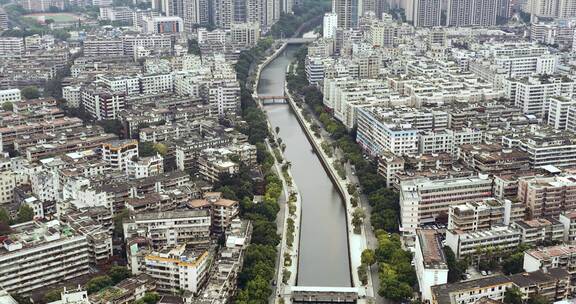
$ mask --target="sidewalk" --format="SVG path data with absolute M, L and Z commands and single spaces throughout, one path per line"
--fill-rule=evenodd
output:
M 289 103 L 293 109 L 301 123 L 305 126 L 304 130 L 308 135 L 322 160 L 327 166 L 331 174 L 337 182 L 336 185 L 343 194 L 347 213 L 348 238 L 349 242 L 349 251 L 351 263 L 351 269 L 354 287 L 359 287 L 359 295 L 362 299 L 363 295 L 369 298 L 374 298 L 374 292 L 372 286 L 372 276 L 368 274 L 368 284 L 364 288 L 360 288 L 363 286 L 359 279 L 357 270 L 361 263 L 361 254 L 364 249 L 368 248 L 365 232 L 365 228 L 362 229 L 360 234 L 353 233 L 352 216 L 354 209 L 350 202 L 351 197 L 347 191 L 347 180 L 341 179 L 332 163 L 338 159 L 328 156 L 321 147 L 322 140 L 315 137 L 312 133 L 311 128 L 311 124 L 304 119 L 301 108 L 296 105 L 290 92 L 285 88 Z
M 280 303 L 280 298 L 284 297 L 284 303 L 290 303 L 290 299 L 289 295 L 285 295 L 285 286 L 295 286 L 298 268 L 299 257 L 298 252 L 300 237 L 301 200 L 300 195 L 289 167 L 287 173 L 292 182 L 291 186 L 287 183 L 282 171 L 282 165 L 289 162 L 285 159 L 281 164 L 275 159 L 274 167 L 276 172 L 281 180 L 283 185 L 283 189 L 285 198 L 284 214 L 282 215 L 284 220 L 282 227 L 280 248 L 278 258 L 276 280 L 276 285 L 271 303 Z M 292 247 L 287 245 L 287 235 L 288 219 L 294 220 L 294 235 Z M 293 215 L 289 214 L 290 198 L 291 194 L 295 195 L 296 201 L 293 203 L 296 208 Z M 284 269 L 290 271 L 290 276 L 287 281 L 284 285 Z M 274 156 L 273 149 L 267 141 L 266 144 L 269 152 Z M 291 261 L 289 266 L 286 266 L 286 255 L 289 255 Z M 275 139 L 279 137 L 272 131 L 271 131 Z M 268 122 L 270 130 L 272 130 L 269 122 Z

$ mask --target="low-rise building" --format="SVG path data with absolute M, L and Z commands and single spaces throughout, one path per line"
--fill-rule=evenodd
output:
M 511 226 L 518 230 L 522 235 L 521 239 L 523 244 L 532 245 L 542 245 L 558 243 L 563 241 L 564 237 L 564 227 L 562 223 L 555 219 L 550 217 L 546 217 L 544 218 L 538 218 L 530 220 L 522 220 L 512 223 Z
M 176 211 L 154 212 L 138 213 L 129 222 L 124 224 L 124 234 L 126 238 L 145 237 L 155 249 L 159 249 L 167 246 L 170 247 L 188 244 L 206 248 L 210 241 L 211 215 L 209 211 L 205 210 L 174 210 Z
M 484 250 L 488 248 L 499 249 L 495 254 L 502 255 L 513 250 L 521 243 L 522 235 L 518 230 L 505 226 L 495 226 L 490 229 L 465 232 L 458 230 L 446 230 L 446 245 L 450 247 L 458 259 L 466 257 L 470 257 L 472 261 L 477 261 L 476 257 L 483 254 L 478 250 Z
M 505 293 L 507 289 L 512 287 L 513 283 L 505 276 L 492 276 L 474 280 L 450 284 L 446 284 L 432 287 L 432 304 L 449 304 L 476 303 L 483 298 L 487 298 L 501 302 L 504 298 Z
M 198 292 L 202 284 L 204 284 L 208 277 L 208 273 L 212 259 L 212 253 L 204 250 L 200 251 L 195 251 L 189 248 L 185 245 L 179 245 L 179 246 L 168 248 L 158 251 L 149 252 L 144 258 L 145 266 L 145 273 L 152 277 L 156 284 L 158 291 L 173 293 L 177 293 L 179 291 L 190 292 L 194 294 Z
M 447 283 L 448 273 L 448 268 L 439 236 L 434 230 L 418 230 L 417 232 L 416 249 L 414 259 L 415 267 L 421 294 L 423 300 L 430 301 L 432 297 L 431 290 L 431 286 L 439 285 Z
M 449 207 L 448 218 L 448 229 L 467 231 L 473 231 L 487 229 L 495 225 L 508 225 L 513 222 L 522 219 L 525 207 L 521 204 L 513 203 L 509 200 L 500 200 L 492 198 L 488 198 L 477 202 L 471 202 L 459 205 L 453 205 Z
M 69 226 L 55 220 L 45 223 L 33 221 L 11 226 L 12 231 L 2 242 L 3 246 L 0 251 L 0 285 L 9 292 L 28 293 L 36 289 L 59 283 L 90 273 L 90 247 L 86 236 L 76 232 Z
M 452 178 L 437 180 L 432 180 L 428 178 L 424 178 L 402 181 L 400 185 L 400 203 L 401 231 L 414 232 L 416 228 L 425 223 L 434 222 L 439 215 L 448 213 L 450 205 L 457 205 L 468 202 L 475 202 L 484 198 L 492 197 L 492 180 L 486 176 L 479 176 L 477 177 Z
M 521 203 L 525 204 L 529 211 L 529 217 L 534 218 L 539 218 L 545 216 L 559 216 L 561 212 L 574 210 L 576 207 L 576 176 L 572 175 L 561 175 L 549 177 L 531 177 L 520 179 L 518 186 L 518 199 Z
M 540 270 L 544 270 L 556 268 L 561 268 L 567 270 L 571 275 L 571 283 L 576 283 L 576 246 L 570 245 L 557 245 L 559 246 L 545 247 L 541 247 L 530 249 L 524 252 L 523 269 L 528 272 L 534 272 Z
M 206 210 L 210 211 L 212 222 L 212 231 L 216 233 L 222 233 L 227 230 L 232 222 L 239 214 L 239 202 L 232 200 L 222 198 L 222 194 L 219 192 L 208 192 L 204 194 L 204 198 L 193 200 L 188 203 L 188 208 L 195 210 Z

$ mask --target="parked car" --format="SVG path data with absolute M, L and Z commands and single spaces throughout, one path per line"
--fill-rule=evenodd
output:
M 482 269 L 481 274 L 482 276 L 486 276 L 487 274 L 487 272 L 483 270 Z

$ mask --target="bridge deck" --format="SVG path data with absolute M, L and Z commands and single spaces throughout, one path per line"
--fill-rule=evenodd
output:
M 290 286 L 288 291 L 292 295 L 290 296 L 294 303 L 305 303 L 309 302 L 320 303 L 354 303 L 358 300 L 359 294 L 359 289 L 354 287 L 325 287 L 303 286 Z

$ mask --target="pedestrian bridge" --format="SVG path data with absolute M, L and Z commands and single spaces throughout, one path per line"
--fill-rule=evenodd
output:
M 254 94 L 253 97 L 255 99 L 264 105 L 269 104 L 282 104 L 287 103 L 288 96 L 284 95 L 274 96 L 270 96 L 258 95 Z
M 283 39 L 283 41 L 288 44 L 303 44 L 312 42 L 316 40 L 316 38 L 287 38 Z
M 302 286 L 287 286 L 285 290 L 290 296 L 292 303 L 356 303 L 364 290 L 353 287 L 324 287 Z

